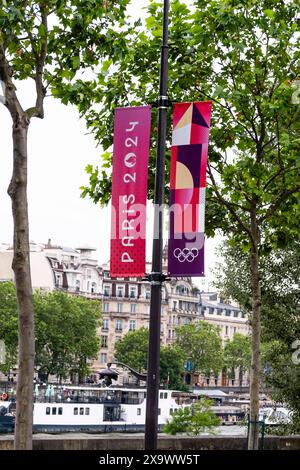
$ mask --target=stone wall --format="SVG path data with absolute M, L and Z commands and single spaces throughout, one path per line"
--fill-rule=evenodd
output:
M 143 436 L 126 435 L 84 435 L 44 435 L 34 436 L 34 444 L 33 446 L 35 450 L 95 450 L 99 451 L 130 450 L 143 450 L 144 442 Z M 220 436 L 208 437 L 168 436 L 159 436 L 158 444 L 159 450 L 189 450 L 193 451 L 206 450 L 246 450 L 246 439 L 243 437 L 224 437 Z M 300 450 L 300 435 L 296 436 L 269 436 L 265 437 L 264 450 Z M 13 436 L 0 436 L 0 450 L 13 450 Z

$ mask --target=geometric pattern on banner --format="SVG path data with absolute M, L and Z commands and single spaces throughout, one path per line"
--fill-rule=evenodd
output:
M 170 230 L 168 248 L 168 271 L 171 276 L 204 276 L 204 236 L 205 202 L 206 173 L 208 150 L 208 143 L 211 115 L 211 102 L 197 102 L 193 103 L 183 103 L 175 104 L 173 112 L 173 127 L 170 184 Z

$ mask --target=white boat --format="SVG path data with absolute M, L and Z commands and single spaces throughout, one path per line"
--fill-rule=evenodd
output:
M 51 432 L 55 433 L 72 431 L 73 432 L 103 432 L 124 431 L 135 432 L 144 430 L 146 414 L 146 389 L 138 388 L 97 387 L 93 386 L 89 387 L 72 386 L 60 387 L 54 386 L 41 391 L 35 396 L 33 420 L 33 428 L 35 432 Z M 190 406 L 200 398 L 199 394 L 187 393 L 169 390 L 159 390 L 158 430 L 161 430 L 166 422 L 171 419 L 173 414 L 181 407 Z M 239 407 L 218 405 L 211 408 L 220 418 L 220 424 L 237 424 L 245 415 Z M 13 411 L 15 404 L 8 401 L 0 402 L 5 409 L 0 418 L 0 428 L 4 428 L 13 427 L 14 421 Z
M 146 410 L 146 389 L 94 387 L 82 387 L 71 386 L 62 388 L 55 387 L 53 396 L 48 396 L 44 394 L 35 397 L 33 420 L 33 428 L 35 432 L 64 432 L 68 431 L 79 432 L 100 432 L 123 431 L 140 431 L 144 429 Z M 158 424 L 159 430 L 181 405 L 178 395 L 170 390 L 159 390 L 159 403 Z M 2 415 L 2 423 L 8 424 L 8 416 L 13 416 L 11 410 L 13 403 L 0 401 L 0 407 L 6 408 L 7 413 Z
M 279 406 L 281 407 L 270 407 L 262 408 L 259 413 L 259 419 L 260 421 L 264 421 L 266 425 L 271 426 L 275 426 L 285 424 L 289 424 L 291 421 L 291 414 L 289 410 L 285 407 Z

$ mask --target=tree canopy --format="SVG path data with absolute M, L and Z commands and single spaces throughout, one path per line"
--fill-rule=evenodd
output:
M 191 373 L 202 373 L 208 376 L 210 376 L 212 372 L 216 374 L 222 369 L 223 363 L 222 341 L 219 332 L 219 328 L 202 321 L 181 326 L 176 329 L 176 343 L 183 352 L 185 360 L 189 360 L 191 364 Z
M 37 371 L 47 375 L 52 374 L 64 378 L 73 373 L 79 374 L 81 376 L 88 372 L 87 359 L 92 359 L 96 357 L 99 347 L 99 339 L 96 332 L 100 322 L 100 305 L 97 301 L 93 301 L 80 297 L 71 296 L 63 292 L 50 292 L 36 291 L 33 296 L 35 311 L 36 335 L 36 349 L 35 366 Z M 16 364 L 18 341 L 18 318 L 15 285 L 9 282 L 1 282 L 0 287 L 0 338 L 5 342 L 7 354 L 7 360 L 5 364 L 0 366 L 1 370 L 7 374 Z
M 146 328 L 140 328 L 140 329 L 127 333 L 122 339 L 117 342 L 115 349 L 116 358 L 120 360 L 124 363 L 133 368 L 143 372 L 147 370 L 149 330 Z M 183 353 L 177 346 L 161 346 L 160 355 L 160 382 L 169 388 L 174 389 L 181 390 L 185 388 L 183 381 Z
M 293 359 L 293 355 L 296 351 L 298 346 L 297 340 L 300 336 L 300 291 L 299 287 L 300 269 L 300 251 L 299 242 L 292 242 L 283 249 L 278 249 L 261 259 L 260 264 L 262 296 L 262 338 L 263 344 L 262 351 L 264 383 L 272 397 L 281 402 L 285 402 L 295 413 L 295 421 L 299 430 L 300 411 L 298 398 L 299 394 L 299 365 Z M 217 278 L 216 284 L 225 297 L 234 299 L 240 303 L 241 307 L 249 313 L 251 322 L 251 284 L 249 272 L 249 260 L 244 251 L 225 242 L 220 249 L 223 259 L 216 272 Z

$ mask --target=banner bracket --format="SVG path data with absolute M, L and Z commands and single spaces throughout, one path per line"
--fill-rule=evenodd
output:
M 148 275 L 147 274 L 146 280 L 150 282 L 153 285 L 160 285 L 167 280 L 169 280 L 168 276 L 166 274 L 159 272 L 153 272 Z
M 166 96 L 159 96 L 158 99 L 153 102 L 150 103 L 151 106 L 155 108 L 165 108 L 172 107 L 174 102 L 175 101 L 171 100 Z

